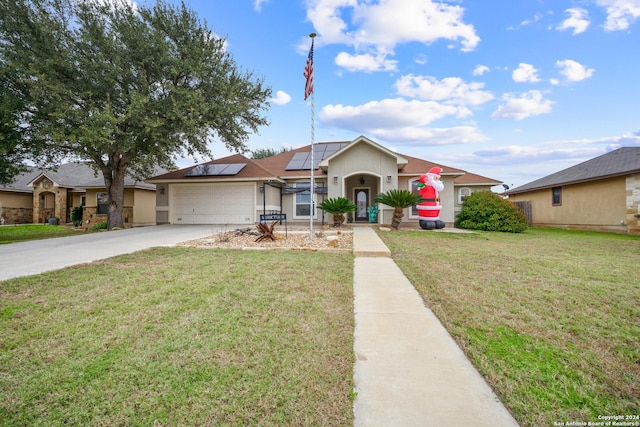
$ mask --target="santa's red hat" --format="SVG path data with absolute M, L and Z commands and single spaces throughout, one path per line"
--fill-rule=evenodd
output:
M 434 177 L 440 177 L 441 171 L 442 173 L 442 168 L 435 166 L 436 167 L 432 167 L 427 173 L 427 175 Z

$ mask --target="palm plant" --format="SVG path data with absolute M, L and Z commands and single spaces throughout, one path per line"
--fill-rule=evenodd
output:
M 345 218 L 345 213 L 352 212 L 356 210 L 356 205 L 352 202 L 346 198 L 342 197 L 335 198 L 331 198 L 325 199 L 322 203 L 318 205 L 318 208 L 333 215 L 334 226 L 340 226 L 344 222 Z
M 376 203 L 384 204 L 394 208 L 394 211 L 391 225 L 396 231 L 399 227 L 403 217 L 403 209 L 415 205 L 420 202 L 422 198 L 408 190 L 402 190 L 392 189 L 380 194 L 375 199 Z

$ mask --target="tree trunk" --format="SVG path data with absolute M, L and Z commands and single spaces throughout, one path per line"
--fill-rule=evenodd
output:
M 107 226 L 108 230 L 115 228 L 124 228 L 123 210 L 124 204 L 124 189 L 125 177 L 128 165 L 128 160 L 126 156 L 122 156 L 118 153 L 109 156 L 109 160 L 106 164 L 102 163 L 98 163 L 103 174 L 106 189 L 109 198 L 107 216 Z
M 391 227 L 397 230 L 398 230 L 401 222 L 404 215 L 402 211 L 402 208 L 395 208 L 394 210 Z
M 123 210 L 124 204 L 124 171 L 113 171 L 113 179 L 111 185 L 107 190 L 109 196 L 108 215 L 107 213 L 108 230 L 115 228 L 124 228 Z

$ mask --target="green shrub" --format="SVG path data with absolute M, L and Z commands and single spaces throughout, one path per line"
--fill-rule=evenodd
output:
M 340 226 L 344 222 L 345 218 L 345 213 L 352 212 L 356 210 L 356 205 L 352 202 L 346 198 L 342 197 L 338 197 L 336 198 L 329 198 L 323 201 L 318 207 L 324 211 L 329 213 L 333 215 L 334 222 L 334 226 Z
M 71 215 L 71 219 L 75 227 L 78 227 L 82 225 L 83 213 L 83 207 L 81 206 L 77 206 L 72 209 Z
M 473 193 L 465 199 L 463 207 L 455 222 L 455 226 L 459 228 L 489 231 L 513 232 L 516 233 L 522 232 L 528 228 L 528 222 L 526 217 L 516 205 L 494 193 L 487 191 Z
M 104 222 L 97 223 L 91 227 L 91 230 L 97 231 L 98 230 L 105 230 L 109 227 L 107 227 L 107 223 L 106 221 L 102 221 Z
M 355 211 L 357 206 L 352 202 L 346 198 L 342 197 L 338 197 L 336 198 L 329 198 L 324 201 L 317 207 L 331 214 L 342 214 Z

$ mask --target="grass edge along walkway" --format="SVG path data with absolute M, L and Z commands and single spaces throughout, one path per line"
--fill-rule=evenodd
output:
M 532 229 L 520 234 L 483 232 L 470 234 L 433 233 L 421 231 L 379 232 L 380 236 L 391 250 L 392 256 L 429 306 L 494 389 L 522 426 L 549 426 L 555 423 L 598 423 L 608 416 L 622 416 L 623 421 L 640 422 L 640 298 L 640 284 L 637 261 L 640 254 L 640 238 L 633 236 L 548 229 Z

